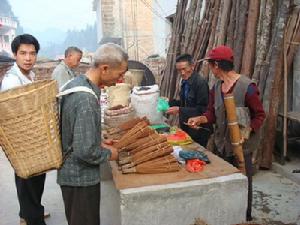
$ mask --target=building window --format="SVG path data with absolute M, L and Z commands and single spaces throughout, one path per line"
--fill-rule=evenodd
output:
M 4 41 L 8 43 L 9 41 L 9 35 L 4 35 Z

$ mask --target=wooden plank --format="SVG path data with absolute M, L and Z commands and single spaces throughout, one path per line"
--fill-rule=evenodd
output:
M 283 154 L 284 160 L 287 155 L 287 99 L 287 78 L 288 74 L 287 73 L 287 49 L 286 36 L 287 32 L 286 30 L 284 35 L 283 52 L 283 57 L 284 63 L 283 61 L 284 67 L 284 71 L 283 75 L 284 81 L 284 97 L 283 101 L 284 105 L 284 109 L 283 114 L 284 114 L 283 119 Z
M 254 60 L 255 60 L 256 37 L 257 25 L 259 14 L 260 4 L 260 0 L 250 0 L 249 3 L 248 17 L 247 24 L 243 54 L 242 63 L 241 74 L 244 74 L 250 77 L 252 76 Z

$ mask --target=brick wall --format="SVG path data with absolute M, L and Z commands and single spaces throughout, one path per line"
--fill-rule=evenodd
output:
M 156 83 L 159 84 L 160 84 L 162 72 L 165 68 L 166 64 L 166 60 L 163 58 L 149 58 L 143 61 L 143 63 L 150 69 L 153 74 L 155 78 Z
M 12 63 L 1 63 L 0 68 L 0 80 L 2 80 L 2 78 L 8 69 L 11 67 Z
M 36 76 L 35 80 L 40 80 L 51 79 L 51 75 L 54 69 L 58 64 L 60 62 L 38 62 L 35 66 L 33 70 L 35 72 Z M 6 63 L 0 65 L 0 78 L 4 77 L 3 76 L 6 72 L 12 65 L 12 63 Z M 80 66 L 74 70 L 78 74 L 84 74 L 87 70 L 90 67 L 86 64 L 80 64 Z
M 58 62 L 48 62 L 44 63 L 37 63 L 33 70 L 35 72 L 36 76 L 36 80 L 38 80 L 51 79 L 51 75 L 56 66 L 60 63 Z M 75 73 L 78 74 L 84 74 L 87 70 L 90 67 L 86 64 L 80 64 L 80 66 L 79 67 L 75 69 Z

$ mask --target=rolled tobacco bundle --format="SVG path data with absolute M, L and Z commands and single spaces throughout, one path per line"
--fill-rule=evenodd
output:
M 140 138 L 135 142 L 132 143 L 127 146 L 123 147 L 123 151 L 130 151 L 132 154 L 134 150 L 135 151 L 136 148 L 140 147 L 145 145 L 153 140 L 159 139 L 160 135 L 156 133 L 154 133 L 150 135 L 149 136 Z
M 155 130 L 149 127 L 149 121 L 144 120 L 139 122 L 122 136 L 118 143 L 114 145 L 119 151 L 119 161 L 118 159 L 119 169 L 124 173 L 131 173 L 135 172 L 140 173 L 154 173 L 167 172 L 178 171 L 180 168 L 180 166 L 175 158 L 171 154 L 173 150 L 172 146 L 168 143 L 166 137 L 158 134 Z
M 159 173 L 163 173 L 174 172 L 179 171 L 181 167 L 180 166 L 175 157 L 171 155 L 167 155 L 162 157 L 161 157 L 142 163 L 130 168 L 126 168 L 122 169 L 123 174 L 124 173 L 141 173 L 146 174 Z
M 125 158 L 121 161 L 120 159 L 119 164 L 121 165 L 125 165 L 123 166 L 124 168 L 128 167 L 132 167 L 143 162 L 151 160 L 158 157 L 170 154 L 173 151 L 172 146 L 171 146 L 167 143 L 164 143 L 149 147 L 133 155 L 131 155 Z
M 123 135 L 129 130 L 133 128 L 134 126 L 143 121 L 144 121 L 147 123 L 149 123 L 148 119 L 145 117 L 141 118 L 137 117 L 138 118 L 135 118 L 128 120 L 125 122 L 121 124 L 116 127 L 110 128 L 104 131 L 103 134 L 104 138 L 114 140 L 120 140 Z
M 145 121 L 142 121 L 140 122 L 126 133 L 119 141 L 119 142 L 115 144 L 115 147 L 119 149 L 119 151 L 122 151 L 124 147 L 125 147 L 131 143 L 135 142 L 138 138 L 149 136 L 151 134 L 155 133 L 155 131 L 149 127 L 147 126 L 150 124 Z

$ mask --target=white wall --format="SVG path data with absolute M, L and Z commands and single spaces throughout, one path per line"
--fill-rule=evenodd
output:
M 101 5 L 101 0 L 98 0 L 98 2 L 96 6 L 96 13 L 97 29 L 97 41 L 99 44 L 103 36 L 102 23 Z

